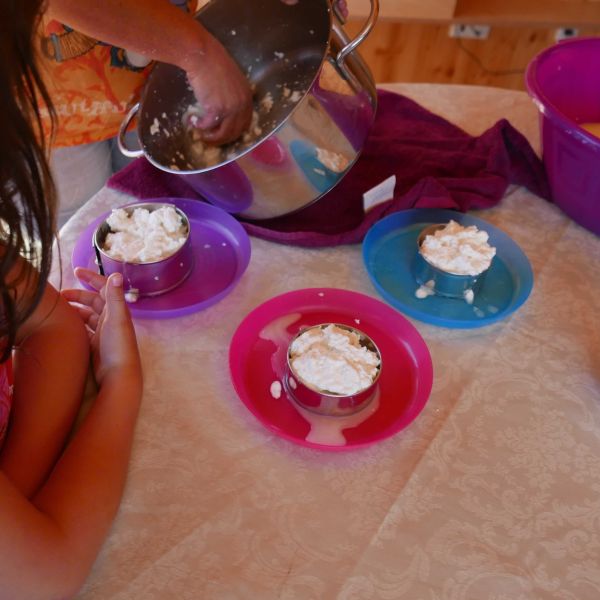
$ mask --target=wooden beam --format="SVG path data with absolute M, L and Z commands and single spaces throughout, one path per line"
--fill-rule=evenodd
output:
M 380 0 L 380 18 L 384 20 L 448 20 L 452 18 L 454 11 L 456 0 Z M 371 8 L 371 4 L 370 0 L 347 0 L 350 16 L 353 18 L 365 18 L 370 12 Z
M 548 26 L 563 27 L 568 26 L 579 27 L 600 25 L 600 0 L 380 0 L 380 20 L 449 23 L 453 22 L 519 26 Z M 371 0 L 347 0 L 352 19 L 363 19 L 370 13 Z

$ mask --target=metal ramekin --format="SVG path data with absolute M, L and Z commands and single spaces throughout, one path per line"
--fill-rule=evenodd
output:
M 412 267 L 413 274 L 418 285 L 429 287 L 435 295 L 451 298 L 465 299 L 470 290 L 474 296 L 481 286 L 490 267 L 476 275 L 464 275 L 447 272 L 431 264 L 421 253 L 420 249 L 426 235 L 433 235 L 436 231 L 445 227 L 446 222 L 425 227 L 418 236 L 417 245 Z
M 105 220 L 97 228 L 93 236 L 93 245 L 96 256 L 99 272 L 104 275 L 109 275 L 116 272 L 122 273 L 124 280 L 124 288 L 126 292 L 134 293 L 141 297 L 152 297 L 171 291 L 183 282 L 191 272 L 194 265 L 194 258 L 190 234 L 190 225 L 189 220 L 185 213 L 175 206 L 168 203 L 139 203 L 120 207 L 130 214 L 137 208 L 144 208 L 151 212 L 163 207 L 171 207 L 175 209 L 187 229 L 187 236 L 185 242 L 174 254 L 154 262 L 132 263 L 110 257 L 103 248 L 104 242 L 111 229 Z
M 361 331 L 353 327 L 337 323 L 325 323 L 303 328 L 291 341 L 288 348 L 285 374 L 283 380 L 285 389 L 291 398 L 300 406 L 314 413 L 327 416 L 345 416 L 353 414 L 365 408 L 372 400 L 375 394 L 382 367 L 381 353 L 371 338 Z M 292 344 L 298 337 L 310 329 L 323 328 L 332 325 L 356 333 L 359 337 L 361 344 L 377 354 L 379 361 L 378 371 L 371 384 L 359 392 L 351 395 L 336 394 L 324 391 L 314 387 L 302 380 L 296 373 L 291 363 L 290 357 Z

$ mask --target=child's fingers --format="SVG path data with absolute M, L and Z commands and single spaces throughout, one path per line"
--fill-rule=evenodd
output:
M 106 307 L 111 320 L 118 322 L 126 322 L 130 320 L 129 310 L 124 297 L 123 280 L 121 273 L 113 273 L 108 279 L 104 290 Z
M 118 331 L 120 349 L 129 352 L 133 350 L 137 353 L 137 345 L 135 339 L 135 333 L 127 302 L 125 301 L 122 275 L 117 272 L 109 276 L 105 289 L 106 293 L 106 302 L 105 309 L 101 316 L 103 325 L 102 328 L 106 327 L 114 333 Z
M 75 276 L 82 282 L 89 285 L 99 292 L 102 289 L 106 283 L 106 277 L 101 275 L 98 273 L 89 269 L 77 267 L 74 272 Z
M 68 302 L 73 302 L 90 307 L 93 310 L 98 314 L 102 312 L 105 303 L 101 296 L 97 292 L 93 292 L 88 290 L 74 289 L 61 290 L 61 294 Z
M 90 308 L 86 306 L 76 306 L 77 309 L 81 317 L 84 322 L 92 331 L 96 331 L 100 318 L 98 314 Z
M 124 297 L 123 278 L 120 273 L 111 274 L 104 289 L 106 302 L 104 309 L 99 318 L 97 334 L 96 374 L 97 380 L 101 386 L 104 378 L 110 373 L 121 376 L 123 372 L 138 373 L 141 381 L 141 368 L 134 327 L 130 316 L 128 307 Z

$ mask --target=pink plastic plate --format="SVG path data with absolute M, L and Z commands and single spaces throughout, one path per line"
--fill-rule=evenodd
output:
M 376 299 L 359 293 L 329 288 L 310 288 L 291 292 L 275 297 L 256 308 L 240 324 L 231 341 L 229 357 L 232 382 L 241 400 L 263 425 L 278 435 L 300 445 L 327 450 L 344 450 L 367 446 L 393 435 L 409 425 L 425 406 L 431 390 L 433 375 L 431 358 L 426 344 L 416 329 L 394 309 Z M 380 350 L 382 358 L 382 369 L 376 395 L 369 405 L 359 413 L 346 417 L 326 417 L 313 414 L 298 407 L 289 397 L 281 385 L 289 342 L 301 328 L 326 322 L 336 322 L 358 328 L 372 338 Z

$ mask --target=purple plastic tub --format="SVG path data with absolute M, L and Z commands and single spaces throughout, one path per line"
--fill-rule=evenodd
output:
M 587 123 L 600 123 L 600 38 L 580 38 L 561 42 L 543 51 L 534 58 L 527 68 L 526 77 L 527 90 L 540 110 L 540 122 L 543 158 L 554 202 L 575 221 L 600 236 L 600 139 L 583 129 L 581 125 Z

